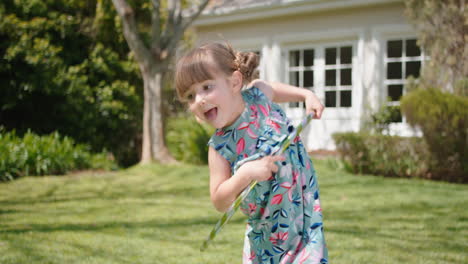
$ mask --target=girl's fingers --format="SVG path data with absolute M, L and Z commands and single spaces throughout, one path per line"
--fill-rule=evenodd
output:
M 279 156 L 271 156 L 270 160 L 273 162 L 282 161 L 286 160 L 284 159 L 286 158 L 282 155 L 277 155 Z
M 274 164 L 273 164 L 271 168 L 273 168 L 270 170 L 274 173 L 276 173 L 278 170 L 278 166 Z
M 280 161 L 284 161 L 285 159 L 285 157 L 281 155 L 278 156 L 269 156 L 269 161 L 271 165 L 268 167 L 270 167 L 272 172 L 275 173 L 279 170 L 279 167 L 274 163 Z
M 313 119 L 320 119 L 322 115 L 324 108 L 320 107 L 316 108 L 310 108 L 306 110 L 306 114 L 308 115 L 309 114 L 313 114 Z
M 316 113 L 316 117 L 313 118 L 320 119 L 325 108 L 322 106 L 318 109 L 317 109 Z

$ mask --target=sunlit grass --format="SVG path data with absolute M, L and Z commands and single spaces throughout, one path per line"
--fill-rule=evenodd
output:
M 52 176 L 23 178 L 13 182 L 0 184 L 0 263 L 168 263 L 241 263 L 241 252 L 246 219 L 239 212 L 206 252 L 200 253 L 199 247 L 220 215 L 213 208 L 209 199 L 207 166 L 180 165 L 176 166 L 149 165 L 141 166 L 114 173 L 86 173 L 61 177 Z M 331 263 L 468 263 L 468 214 L 466 208 L 468 200 L 468 186 L 437 182 L 352 175 L 338 169 L 333 169 L 324 161 L 316 161 L 325 220 L 325 227 Z

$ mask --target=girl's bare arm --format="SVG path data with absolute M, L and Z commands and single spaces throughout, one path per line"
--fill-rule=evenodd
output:
M 235 174 L 231 176 L 231 169 L 228 161 L 215 150 L 211 147 L 209 147 L 209 154 L 210 186 L 210 195 L 212 202 L 217 210 L 221 212 L 227 211 L 236 198 L 253 180 L 264 181 L 272 177 L 272 172 L 277 172 L 279 167 L 273 162 L 285 160 L 283 156 L 267 156 L 257 160 L 246 163 L 239 168 Z
M 319 119 L 321 118 L 324 107 L 316 95 L 310 90 L 282 83 L 276 82 L 268 83 L 259 79 L 252 81 L 250 85 L 261 89 L 263 93 L 273 101 L 278 103 L 291 102 L 305 102 L 306 106 L 306 111 L 309 115 L 309 113 L 314 113 L 314 118 Z

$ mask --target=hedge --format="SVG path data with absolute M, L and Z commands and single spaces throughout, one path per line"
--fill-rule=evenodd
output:
M 55 175 L 62 175 L 72 170 L 93 169 L 116 169 L 117 165 L 104 153 L 96 154 L 91 153 L 89 146 L 81 144 L 75 144 L 72 138 L 60 136 L 57 131 L 48 135 L 40 136 L 30 132 L 25 133 L 23 137 L 17 136 L 15 132 L 5 132 L 0 130 L 0 181 L 12 180 L 19 177 L 26 176 Z
M 396 177 L 419 177 L 424 178 L 428 177 L 428 159 L 429 155 L 427 147 L 422 139 L 418 138 L 407 138 L 377 134 L 359 133 L 347 132 L 349 133 L 337 133 L 333 135 L 338 150 L 342 156 L 346 168 L 354 173 L 376 174 L 380 175 Z
M 460 182 L 466 182 L 468 177 L 468 97 L 464 96 L 456 95 L 433 88 L 429 88 L 425 89 L 421 87 L 403 96 L 401 103 L 401 108 L 409 124 L 419 128 L 423 133 L 423 138 L 426 143 L 431 154 L 430 169 L 434 177 L 439 179 Z

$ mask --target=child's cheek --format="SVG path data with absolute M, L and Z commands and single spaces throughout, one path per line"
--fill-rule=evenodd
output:
M 202 119 L 200 119 L 196 114 L 195 117 L 196 121 L 200 124 L 203 124 L 204 123 Z

